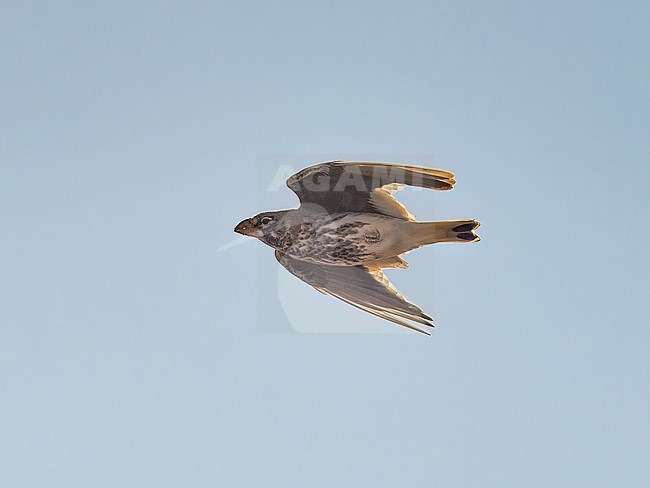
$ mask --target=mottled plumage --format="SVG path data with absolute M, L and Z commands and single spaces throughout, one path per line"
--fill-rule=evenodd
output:
M 320 291 L 340 299 L 349 304 L 380 317 L 421 332 L 427 332 L 403 319 L 433 327 L 432 319 L 398 293 L 381 271 L 382 268 L 408 267 L 399 255 L 421 246 L 438 242 L 476 242 L 480 240 L 473 231 L 480 225 L 476 220 L 465 220 L 434 222 L 416 222 L 413 217 L 391 194 L 405 185 L 441 190 L 450 190 L 455 182 L 451 173 L 441 170 L 383 163 L 333 161 L 306 168 L 288 179 L 287 184 L 299 197 L 301 204 L 298 209 L 264 212 L 243 221 L 235 228 L 235 232 L 256 237 L 276 250 L 276 258 L 290 272 Z

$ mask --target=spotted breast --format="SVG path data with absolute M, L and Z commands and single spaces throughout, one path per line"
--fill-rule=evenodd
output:
M 286 242 L 291 241 L 282 250 L 291 256 L 304 261 L 322 264 L 339 265 L 356 265 L 375 261 L 399 248 L 396 237 L 400 232 L 401 220 L 383 216 L 364 213 L 344 213 L 346 214 L 323 215 L 322 217 L 305 219 L 291 226 L 287 230 L 288 236 L 281 239 Z

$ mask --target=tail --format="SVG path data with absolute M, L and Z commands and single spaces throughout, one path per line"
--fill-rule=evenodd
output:
M 476 242 L 480 241 L 480 237 L 475 234 L 474 230 L 480 226 L 480 222 L 473 220 L 455 220 L 451 221 L 425 222 L 413 222 L 414 236 L 419 246 L 442 242 Z

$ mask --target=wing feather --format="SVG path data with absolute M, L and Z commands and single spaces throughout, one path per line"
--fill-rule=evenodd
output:
M 452 188 L 455 183 L 454 175 L 447 171 L 424 167 L 375 162 L 359 162 L 331 161 L 306 168 L 287 179 L 287 186 L 296 193 L 302 204 L 317 205 L 329 213 L 344 212 L 358 212 L 377 213 L 407 220 L 414 220 L 407 209 L 391 196 L 393 192 L 406 185 L 444 191 Z
M 432 318 L 427 315 L 418 307 L 408 302 L 389 281 L 378 267 L 321 265 L 298 260 L 276 250 L 275 255 L 277 260 L 290 272 L 319 291 L 339 299 L 355 307 L 382 318 L 411 329 L 427 334 L 424 330 L 403 320 L 404 319 L 428 326 L 433 327 Z

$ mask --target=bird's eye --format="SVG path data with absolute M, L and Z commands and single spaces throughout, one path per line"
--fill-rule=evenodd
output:
M 260 222 L 263 225 L 267 225 L 274 219 L 271 217 L 266 216 L 261 219 Z

